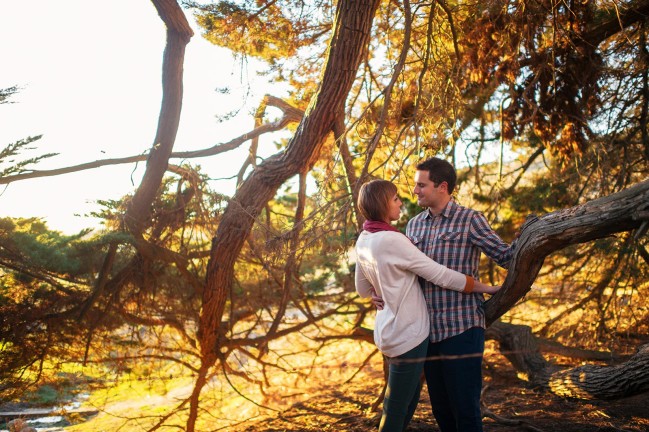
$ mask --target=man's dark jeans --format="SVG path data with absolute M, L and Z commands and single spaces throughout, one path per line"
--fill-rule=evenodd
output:
M 434 414 L 441 432 L 482 432 L 482 419 L 480 405 L 480 397 L 482 385 L 482 358 L 484 350 L 484 328 L 473 327 L 465 332 L 442 341 L 434 343 L 429 343 L 426 362 L 424 368 L 428 390 Z

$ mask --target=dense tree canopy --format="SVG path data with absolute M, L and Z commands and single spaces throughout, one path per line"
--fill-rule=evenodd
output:
M 292 369 L 272 343 L 286 335 L 307 334 L 315 352 L 339 337 L 360 338 L 373 308 L 354 295 L 348 253 L 361 221 L 353 206 L 359 185 L 371 176 L 394 180 L 405 197 L 411 194 L 413 166 L 419 159 L 437 154 L 457 164 L 460 177 L 457 201 L 482 210 L 505 240 L 511 241 L 522 227 L 522 245 L 509 275 L 484 261 L 483 278 L 506 286 L 487 306 L 491 319 L 526 324 L 540 337 L 585 349 L 616 349 L 623 335 L 639 345 L 649 329 L 647 228 L 648 214 L 649 133 L 648 0 L 615 2 L 501 1 L 474 2 L 250 0 L 203 3 L 152 0 L 168 31 L 163 67 L 164 96 L 156 137 L 149 156 L 91 162 L 72 171 L 147 159 L 146 175 L 133 194 L 117 202 L 103 202 L 106 231 L 68 236 L 50 232 L 39 221 L 2 219 L 0 225 L 1 378 L 3 394 L 17 391 L 52 361 L 110 362 L 114 367 L 142 359 L 171 363 L 196 375 L 193 394 L 177 405 L 179 412 L 189 407 L 187 431 L 200 424 L 201 391 L 217 372 L 253 383 L 265 392 L 273 373 Z M 242 56 L 252 56 L 267 62 L 269 75 L 292 86 L 288 100 L 267 96 L 257 113 L 253 132 L 216 147 L 181 154 L 172 152 L 182 104 L 182 69 L 184 48 L 194 37 L 185 17 L 193 15 L 204 31 L 201 36 Z M 249 143 L 250 156 L 242 168 L 236 193 L 228 198 L 210 189 L 207 176 L 191 163 L 172 165 L 174 158 L 212 157 Z M 0 171 L 0 184 L 67 171 L 31 171 L 40 159 L 16 161 L 21 149 L 37 137 L 9 145 L 0 154 L 0 162 L 14 161 Z M 278 153 L 263 160 L 256 154 L 258 136 L 289 127 L 294 133 L 288 141 L 277 141 Z M 269 105 L 281 109 L 281 120 L 269 122 L 264 112 Z M 169 421 L 171 413 L 158 416 L 152 430 Z M 17 90 L 9 87 L 0 93 L 2 103 Z M 410 201 L 403 221 L 418 211 Z M 241 370 L 241 357 L 258 366 Z M 505 344 L 501 327 L 493 336 Z M 297 176 L 297 188 L 286 186 Z M 307 193 L 309 179 L 316 187 Z

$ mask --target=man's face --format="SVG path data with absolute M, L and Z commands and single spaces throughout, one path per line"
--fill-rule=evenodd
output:
M 417 198 L 418 205 L 425 208 L 426 207 L 435 208 L 444 201 L 444 197 L 442 189 L 443 182 L 436 187 L 434 183 L 429 178 L 429 172 L 425 171 L 417 170 L 414 178 L 415 186 L 413 191 Z

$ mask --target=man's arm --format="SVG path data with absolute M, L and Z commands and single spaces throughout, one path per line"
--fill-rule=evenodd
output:
M 503 241 L 491 227 L 482 213 L 475 212 L 472 217 L 470 229 L 470 241 L 491 259 L 503 268 L 508 268 L 510 262 L 512 258 L 518 240 L 514 240 L 511 245 Z

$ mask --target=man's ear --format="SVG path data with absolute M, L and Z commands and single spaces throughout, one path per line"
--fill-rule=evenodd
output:
M 446 181 L 442 181 L 439 185 L 438 187 L 443 189 L 447 194 L 448 192 L 448 183 Z

